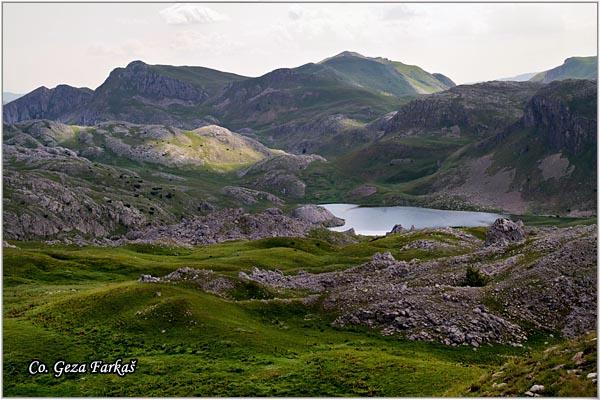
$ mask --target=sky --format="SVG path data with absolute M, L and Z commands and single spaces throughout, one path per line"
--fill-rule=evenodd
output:
M 561 64 L 569 56 L 597 55 L 597 6 L 593 3 L 499 4 L 400 4 L 233 4 L 217 3 L 3 3 L 3 91 L 26 93 L 42 85 L 51 88 L 61 83 L 95 89 L 105 80 L 111 70 L 138 59 L 151 64 L 187 65 L 202 66 L 249 76 L 259 76 L 277 68 L 299 66 L 309 62 L 317 62 L 346 50 L 420 66 L 427 71 L 444 73 L 458 84 L 489 80 L 545 70 Z

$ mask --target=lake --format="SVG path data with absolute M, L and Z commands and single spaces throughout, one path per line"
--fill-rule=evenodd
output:
M 443 210 L 415 207 L 394 206 L 388 207 L 362 207 L 352 204 L 320 204 L 337 217 L 342 218 L 346 221 L 344 226 L 329 228 L 336 231 L 343 231 L 353 228 L 357 234 L 374 236 L 384 235 L 392 229 L 394 225 L 400 224 L 407 230 L 413 225 L 416 229 L 455 226 L 471 227 L 491 225 L 497 218 L 503 217 L 502 215 L 493 213 L 464 211 Z

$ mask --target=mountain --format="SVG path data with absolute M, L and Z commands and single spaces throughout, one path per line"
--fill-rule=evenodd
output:
M 88 125 L 114 120 L 119 120 L 137 123 L 159 123 L 188 128 L 193 128 L 215 122 L 208 117 L 208 122 L 199 111 L 199 105 L 233 81 L 247 79 L 240 76 L 200 67 L 151 66 L 139 61 L 134 61 L 125 68 L 118 68 L 112 71 L 104 83 L 95 90 L 73 88 L 66 85 L 59 85 L 55 89 L 39 88 L 6 106 L 4 110 L 4 123 L 12 123 L 32 119 L 49 119 L 69 123 Z
M 10 92 L 3 92 L 2 95 L 2 103 L 3 105 L 15 100 L 23 96 L 23 94 L 19 94 Z
M 597 118 L 596 114 L 597 96 L 596 83 L 588 80 L 565 80 L 553 82 L 540 88 L 528 101 L 521 117 L 514 123 L 495 135 L 471 144 L 447 158 L 436 173 L 414 185 L 412 193 L 417 194 L 434 193 L 463 197 L 472 203 L 517 213 L 538 213 L 555 212 L 564 215 L 578 215 L 596 213 L 596 178 Z
M 417 205 L 456 209 L 495 209 L 518 214 L 531 213 L 557 213 L 561 215 L 586 215 L 595 213 L 596 141 L 596 91 L 594 82 L 587 80 L 566 80 L 545 84 L 534 82 L 489 82 L 472 85 L 463 85 L 411 101 L 394 112 L 355 130 L 371 138 L 361 142 L 361 146 L 349 149 L 339 142 L 344 152 L 326 164 L 314 164 L 301 174 L 300 178 L 307 183 L 306 194 L 308 201 L 371 204 Z
M 5 123 L 12 123 L 32 119 L 49 119 L 71 124 L 91 125 L 114 120 L 145 124 L 161 124 L 186 129 L 193 129 L 205 125 L 216 124 L 251 133 L 270 145 L 295 151 L 320 150 L 319 146 L 304 145 L 296 138 L 314 133 L 315 121 L 326 121 L 339 114 L 353 126 L 370 121 L 415 97 L 445 89 L 454 85 L 450 79 L 440 74 L 429 74 L 420 68 L 380 58 L 368 58 L 355 53 L 345 52 L 317 64 L 311 63 L 295 68 L 278 69 L 256 78 L 250 78 L 201 67 L 150 65 L 137 61 L 112 71 L 104 83 L 95 90 L 73 88 L 62 84 L 54 89 L 40 88 L 7 105 L 4 112 Z M 333 132 L 317 129 L 318 137 L 306 138 L 315 143 L 322 140 L 327 141 L 343 131 L 337 129 Z
M 348 82 L 382 94 L 399 97 L 418 94 L 428 94 L 445 90 L 456 85 L 450 79 L 441 74 L 430 74 L 417 66 L 409 65 L 379 57 L 375 58 L 366 57 L 356 53 L 346 51 L 320 62 L 319 64 L 328 66 L 340 74 Z
M 537 83 L 525 82 L 488 82 L 479 84 L 457 86 L 448 90 L 411 101 L 375 126 L 370 126 L 366 129 L 378 129 L 381 133 L 372 142 L 354 151 L 348 151 L 336 161 L 339 168 L 368 180 L 389 184 L 408 182 L 433 173 L 438 170 L 443 159 L 467 144 L 498 133 L 522 117 L 525 104 L 542 85 Z
M 384 129 L 386 133 L 414 135 L 420 133 L 435 133 L 462 135 L 469 134 L 484 135 L 496 132 L 516 120 L 521 115 L 524 104 L 541 85 L 534 83 L 492 82 L 457 86 L 443 92 L 438 93 L 412 101 L 400 108 L 394 116 L 385 124 Z
M 189 131 L 162 125 L 144 125 L 121 122 L 107 122 L 92 126 L 75 126 L 47 120 L 34 120 L 3 126 L 4 233 L 6 238 L 21 239 L 40 239 L 75 236 L 105 238 L 145 227 L 158 227 L 227 207 L 242 207 L 246 210 L 261 210 L 275 205 L 282 206 L 286 200 L 302 201 L 306 184 L 297 177 L 310 163 L 326 160 L 319 156 L 291 155 L 279 150 L 272 150 L 252 139 L 212 124 Z
M 532 78 L 538 73 L 536 72 L 532 73 L 526 73 L 520 74 L 512 77 L 504 78 L 500 78 L 496 80 L 500 81 L 515 81 L 519 82 L 528 81 Z
M 90 89 L 86 88 L 77 88 L 67 85 L 59 85 L 55 88 L 49 89 L 43 86 L 3 106 L 3 119 L 5 123 L 10 123 L 27 120 L 31 120 L 45 118 L 57 121 L 65 122 L 70 120 L 77 119 L 78 114 L 84 111 L 84 109 L 93 96 L 94 92 Z
M 166 169 L 177 176 L 181 170 L 202 170 L 198 198 L 214 197 L 224 202 L 249 195 L 243 190 L 257 190 L 290 201 L 343 201 L 376 204 L 414 204 L 456 208 L 492 208 L 519 213 L 532 211 L 568 213 L 589 212 L 595 203 L 588 189 L 572 186 L 596 174 L 590 163 L 592 156 L 581 149 L 596 146 L 593 138 L 590 80 L 566 80 L 561 84 L 537 82 L 491 82 L 456 86 L 442 75 L 428 73 L 419 68 L 392 61 L 345 52 L 330 58 L 298 67 L 277 69 L 259 77 L 249 78 L 199 67 L 152 66 L 138 61 L 112 71 L 104 83 L 94 91 L 61 85 L 54 89 L 41 88 L 5 106 L 6 121 L 46 118 L 67 123 L 79 132 L 61 145 L 92 162 L 115 166 L 152 165 L 152 169 Z M 536 148 L 535 164 L 522 163 L 513 145 L 525 149 Z M 555 181 L 579 197 L 568 207 L 564 193 Z M 549 173 L 548 165 L 563 165 L 566 169 Z M 215 176 L 242 170 L 248 172 L 226 178 Z M 225 198 L 221 192 L 225 185 L 247 189 L 229 189 Z M 283 156 L 274 152 L 276 148 L 297 154 Z M 538 143 L 540 133 L 553 138 Z M 526 172 L 546 170 L 542 175 Z
M 538 73 L 530 79 L 531 81 L 547 83 L 557 80 L 572 79 L 584 79 L 597 80 L 597 56 L 592 56 L 588 57 L 571 57 L 566 59 L 562 65 L 546 71 Z

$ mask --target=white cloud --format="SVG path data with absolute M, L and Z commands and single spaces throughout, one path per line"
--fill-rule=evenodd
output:
M 402 4 L 389 9 L 386 9 L 383 14 L 382 17 L 383 20 L 396 21 L 401 21 L 408 20 L 416 16 L 417 14 L 415 11 L 409 8 L 406 5 Z
M 288 17 L 293 20 L 299 20 L 304 15 L 303 10 L 299 5 L 294 5 L 289 8 L 288 13 Z
M 160 15 L 167 24 L 175 25 L 204 24 L 229 20 L 227 16 L 207 7 L 197 4 L 175 4 L 160 11 Z

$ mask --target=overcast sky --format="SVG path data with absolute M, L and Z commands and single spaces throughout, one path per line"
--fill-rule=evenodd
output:
M 166 3 L 126 4 L 31 4 L 3 3 L 3 90 L 24 94 L 42 85 L 53 87 L 60 83 L 97 88 L 112 69 L 138 59 L 153 64 L 189 65 L 203 66 L 250 76 L 258 76 L 280 67 L 294 67 L 310 62 L 316 62 L 345 50 L 355 51 L 367 56 L 379 56 L 420 66 L 430 72 L 442 72 L 458 83 L 481 81 L 548 69 L 560 64 L 571 55 L 596 55 L 596 4 L 264 4 L 184 4 Z

